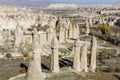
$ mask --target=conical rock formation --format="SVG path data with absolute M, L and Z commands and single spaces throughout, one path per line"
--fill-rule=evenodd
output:
M 39 69 L 38 65 L 37 67 L 34 61 L 31 61 L 29 65 L 28 72 L 27 72 L 25 80 L 45 80 L 42 78 L 41 71 Z

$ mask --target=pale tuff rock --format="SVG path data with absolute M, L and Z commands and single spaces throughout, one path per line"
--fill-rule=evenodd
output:
M 91 57 L 90 70 L 93 72 L 95 72 L 96 66 L 96 59 L 97 47 L 97 41 L 95 37 L 93 35 L 92 46 Z
M 30 35 L 24 35 L 23 31 L 24 33 L 23 28 L 24 27 L 22 27 L 19 25 L 18 25 L 15 30 L 15 45 L 18 45 L 22 43 L 23 44 L 27 43 L 28 44 L 32 44 L 32 36 Z
M 90 31 L 89 27 L 89 23 L 87 19 L 86 22 L 86 35 L 89 35 Z
M 3 40 L 4 34 L 3 36 L 3 31 L 1 31 L 0 34 L 0 40 Z
M 81 41 L 81 44 L 79 38 L 80 34 L 79 29 L 79 25 L 77 24 L 73 25 L 69 18 L 62 18 L 60 15 L 59 17 L 51 15 L 48 15 L 41 11 L 40 13 L 33 13 L 28 11 L 28 13 L 26 10 L 26 13 L 21 14 L 21 16 L 17 14 L 15 14 L 19 16 L 14 16 L 13 20 L 7 16 L 6 16 L 3 18 L 0 17 L 0 21 L 3 20 L 0 24 L 2 27 L 2 25 L 7 26 L 7 25 L 13 27 L 15 26 L 16 27 L 15 34 L 15 44 L 25 43 L 25 42 L 33 44 L 32 46 L 33 48 L 33 52 L 32 54 L 33 60 L 30 62 L 27 74 L 26 75 L 26 80 L 43 80 L 42 76 L 41 59 L 41 55 L 50 56 L 51 54 L 51 68 L 52 72 L 58 73 L 60 72 L 59 59 L 59 47 L 62 48 L 66 51 L 64 52 L 61 51 L 62 58 L 63 57 L 74 57 L 73 63 L 73 67 L 76 72 L 82 72 L 80 71 L 88 72 L 88 64 L 87 60 L 88 46 L 87 42 Z M 89 67 L 92 72 L 95 72 L 96 66 L 96 52 L 97 42 L 95 37 L 93 37 L 92 45 L 91 60 Z M 89 35 L 90 31 L 90 29 L 89 27 L 93 25 L 93 18 L 89 18 L 87 19 L 86 20 L 86 32 L 85 30 L 86 35 Z M 28 30 L 27 29 L 29 25 L 29 30 L 30 28 L 30 26 L 33 25 L 37 26 L 40 23 L 43 29 L 38 32 L 37 28 L 35 28 L 34 27 L 33 34 Z M 11 31 L 8 29 L 6 29 L 4 34 L 3 37 L 5 37 L 6 40 L 9 40 L 8 36 L 8 34 L 9 36 Z M 71 44 L 74 43 L 73 46 L 73 50 L 70 55 Z M 101 20 L 101 24 L 102 22 L 103 18 L 100 18 L 97 22 Z M 13 25 L 16 20 L 17 26 Z M 50 26 L 49 27 L 46 31 L 46 25 Z M 59 42 L 62 43 L 65 42 L 65 44 L 60 44 L 60 46 L 59 46 Z M 30 33 L 25 32 L 24 30 L 25 30 L 29 32 Z M 74 39 L 76 39 L 75 43 L 74 40 Z M 82 50 L 81 47 L 81 46 L 83 46 Z M 55 31 L 54 29 L 56 29 L 56 33 Z M 99 18 L 98 16 L 97 19 Z M 110 25 L 112 25 L 111 23 Z M 59 41 L 57 40 L 59 39 Z M 83 44 L 84 42 L 84 46 Z M 7 24 L 8 23 L 10 24 Z
M 109 26 L 114 26 L 115 22 L 110 20 L 109 23 L 108 21 Z
M 66 28 L 68 29 L 71 23 L 68 17 L 66 20 Z
M 59 48 L 59 43 L 57 38 L 55 37 L 54 37 L 51 43 L 52 48 Z
M 68 29 L 65 28 L 65 39 L 69 38 L 68 37 Z
M 41 69 L 41 48 L 39 40 L 35 39 L 37 40 L 34 39 L 33 44 L 33 60 L 36 64 L 36 67 L 37 65 L 41 73 L 42 70 Z
M 57 21 L 56 17 L 50 16 L 50 19 L 48 21 L 48 25 L 52 27 L 53 28 L 57 27 L 56 26 L 56 21 Z
M 69 38 L 69 30 L 68 32 L 69 27 L 71 24 L 69 19 L 67 17 L 65 27 L 65 37 L 66 39 Z
M 15 35 L 22 35 L 23 33 L 23 27 L 18 24 L 16 27 L 15 31 Z
M 93 22 L 92 18 L 89 18 L 89 21 L 91 27 L 93 24 Z
M 79 29 L 78 25 L 74 25 L 73 28 L 73 38 L 76 39 L 79 37 Z
M 23 44 L 27 44 L 25 43 L 30 44 L 32 44 L 32 36 L 30 35 L 17 35 L 19 36 L 15 36 L 15 45 L 18 45 L 22 43 Z
M 37 40 L 35 41 L 34 39 L 33 46 L 33 60 L 30 62 L 27 74 L 26 75 L 26 80 L 45 80 L 43 79 L 41 73 L 42 75 L 41 66 L 41 47 L 39 41 Z
M 33 32 L 34 36 L 36 34 L 38 34 L 38 32 L 37 28 L 34 28 Z
M 80 25 L 76 24 L 76 38 L 79 38 L 80 33 L 79 26 Z
M 50 26 L 47 30 L 47 40 L 50 44 L 52 40 L 55 35 L 54 31 Z
M 76 27 L 77 26 L 73 25 L 73 29 L 72 36 L 75 40 L 76 37 Z
M 58 16 L 58 18 L 59 26 L 62 22 L 62 16 Z
M 9 33 L 7 29 L 5 29 L 2 31 L 2 35 L 0 36 L 3 36 L 3 40 L 6 41 L 9 39 Z
M 102 16 L 101 18 L 100 16 L 99 23 L 99 24 L 103 24 Z
M 57 4 L 51 4 L 46 8 L 49 9 L 75 9 L 79 7 L 75 4 L 67 4 L 59 3 Z
M 51 44 L 52 54 L 51 64 L 51 68 L 52 72 L 58 73 L 59 71 L 59 54 L 58 50 L 59 46 L 59 43 L 56 37 L 54 37 Z
M 65 19 L 60 16 L 58 18 L 58 22 L 56 26 L 58 26 L 56 27 L 60 29 L 60 27 L 64 27 L 63 28 L 67 26 L 65 26 L 66 22 L 65 24 Z
M 87 72 L 88 72 L 88 70 L 87 63 L 88 65 L 87 60 L 87 55 L 88 49 L 87 51 L 88 43 L 86 41 L 83 46 L 81 57 L 81 65 L 82 71 Z
M 61 26 L 60 28 L 59 35 L 59 42 L 63 42 L 65 39 L 65 28 Z
M 25 77 L 25 80 L 44 80 L 42 77 L 41 73 L 38 67 L 34 61 L 31 61 L 29 65 L 29 67 L 27 73 Z
M 80 72 L 81 71 L 81 67 L 80 64 L 81 66 L 80 59 L 80 43 L 79 39 L 77 39 L 74 44 L 74 56 L 73 67 L 76 71 Z
M 36 28 L 34 28 L 34 30 L 33 30 L 33 43 L 40 40 L 40 38 L 38 34 L 38 32 Z M 34 45 L 34 44 L 33 45 Z
M 71 33 L 73 33 L 73 29 L 72 24 L 68 27 L 70 28 L 68 30 L 69 38 L 73 38 L 73 34 Z

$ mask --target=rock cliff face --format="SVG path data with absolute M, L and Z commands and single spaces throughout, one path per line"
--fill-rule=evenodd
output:
M 34 7 L 43 8 L 47 7 L 48 9 L 52 9 L 50 8 L 55 9 L 63 9 L 66 8 L 64 9 L 74 8 L 72 9 L 79 7 L 75 4 L 68 4 L 56 2 L 47 0 L 36 1 L 32 0 L 0 0 L 0 5 L 8 4 L 16 6 L 21 6 Z
M 46 8 L 49 9 L 73 9 L 78 8 L 78 5 L 74 4 L 66 4 L 62 3 L 59 3 L 55 4 L 51 4 Z

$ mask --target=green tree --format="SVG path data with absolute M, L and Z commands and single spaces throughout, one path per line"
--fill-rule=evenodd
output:
M 75 22 L 73 18 L 69 18 L 70 22 L 73 24 L 75 24 Z
M 109 26 L 107 25 L 109 24 L 103 24 L 105 23 L 101 24 L 100 23 L 99 28 L 102 33 L 102 34 L 106 35 L 110 35 L 112 32 Z
M 38 24 L 36 27 L 38 31 L 40 31 L 42 26 L 40 25 L 42 24 Z
M 34 30 L 35 27 L 38 31 L 40 31 L 42 26 L 41 25 L 41 24 L 36 25 L 38 26 L 33 25 L 29 27 L 31 28 L 26 29 L 31 32 Z

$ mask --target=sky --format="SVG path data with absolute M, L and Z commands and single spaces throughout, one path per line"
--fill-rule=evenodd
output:
M 76 3 L 89 4 L 110 4 L 115 2 L 120 1 L 120 0 L 41 0 L 44 1 L 52 1 L 61 2 L 65 2 Z M 30 0 L 33 1 L 42 1 L 40 0 Z

